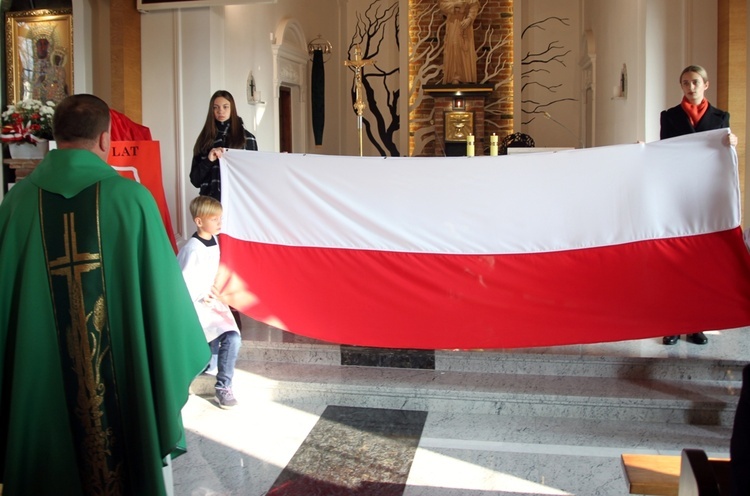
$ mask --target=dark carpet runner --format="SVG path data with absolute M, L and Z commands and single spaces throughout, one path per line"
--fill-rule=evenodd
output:
M 342 496 L 346 495 L 399 496 L 403 494 L 411 465 L 428 412 L 337 406 L 328 406 L 305 440 L 267 493 L 268 496 Z

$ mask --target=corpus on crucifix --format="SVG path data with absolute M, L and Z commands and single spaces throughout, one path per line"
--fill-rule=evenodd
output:
M 353 107 L 357 115 L 357 120 L 359 140 L 359 148 L 360 156 L 363 156 L 362 129 L 362 125 L 363 113 L 366 107 L 366 104 L 363 99 L 364 88 L 362 82 L 362 68 L 366 65 L 375 64 L 375 59 L 363 59 L 361 49 L 359 45 L 355 45 L 354 50 L 353 59 L 344 61 L 344 65 L 348 67 L 353 67 L 355 72 L 354 81 L 355 100 Z

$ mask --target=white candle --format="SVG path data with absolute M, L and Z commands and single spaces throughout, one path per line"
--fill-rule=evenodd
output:
M 475 151 L 474 136 L 470 133 L 467 137 L 467 156 L 470 157 L 474 157 L 475 155 Z
M 490 156 L 498 156 L 498 137 L 494 132 L 490 137 Z

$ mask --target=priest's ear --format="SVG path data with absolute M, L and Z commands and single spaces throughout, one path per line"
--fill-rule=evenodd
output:
M 110 148 L 111 144 L 111 135 L 109 130 L 100 134 L 97 141 L 95 153 L 101 157 L 102 159 L 106 161 L 109 155 Z

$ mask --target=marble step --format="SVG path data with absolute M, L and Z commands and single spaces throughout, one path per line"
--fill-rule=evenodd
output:
M 587 345 L 586 353 L 580 353 L 580 346 L 514 350 L 486 350 L 476 351 L 442 350 L 424 352 L 417 350 L 385 350 L 370 348 L 343 347 L 331 344 L 245 341 L 240 351 L 240 359 L 259 362 L 328 365 L 336 366 L 355 363 L 344 356 L 354 351 L 386 366 L 421 368 L 420 364 L 439 371 L 542 376 L 557 376 L 684 381 L 726 381 L 733 383 L 741 380 L 743 367 L 747 361 L 721 359 L 691 359 L 679 356 L 651 357 L 618 356 L 607 344 L 597 345 Z M 599 347 L 602 352 L 593 352 L 591 347 Z
M 328 363 L 308 363 L 247 359 L 248 354 L 246 349 L 238 362 L 235 377 L 235 394 L 240 402 L 252 404 L 254 400 L 269 400 L 302 409 L 307 405 L 321 403 L 350 406 L 418 410 L 464 414 L 477 414 L 519 417 L 547 417 L 592 419 L 633 422 L 650 422 L 726 426 L 732 425 L 741 382 L 725 378 L 721 380 L 675 379 L 652 375 L 648 378 L 603 376 L 599 377 L 573 375 L 552 369 L 546 374 L 493 372 L 344 366 Z M 193 384 L 193 392 L 202 395 L 212 395 L 214 377 L 201 376 Z

